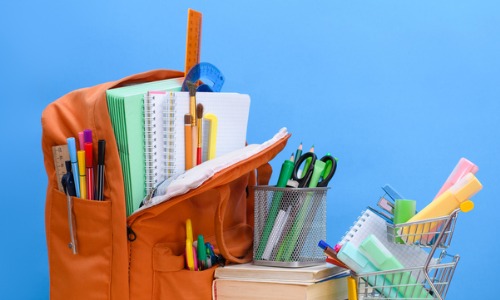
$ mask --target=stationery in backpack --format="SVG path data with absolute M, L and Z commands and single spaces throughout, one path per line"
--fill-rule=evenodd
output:
M 139 206 L 146 194 L 144 139 L 144 106 L 143 102 L 145 94 L 150 91 L 180 91 L 182 84 L 183 78 L 175 78 L 132 85 L 111 89 L 106 92 L 109 113 L 118 147 L 124 180 L 126 201 L 127 205 L 127 215 L 132 214 Z

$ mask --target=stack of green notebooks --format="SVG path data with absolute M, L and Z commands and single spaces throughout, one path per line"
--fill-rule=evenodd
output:
M 183 78 L 176 78 L 139 84 L 111 89 L 106 92 L 108 108 L 119 152 L 121 162 L 125 188 L 127 215 L 130 215 L 139 208 L 139 205 L 146 195 L 145 166 L 144 107 L 144 97 L 150 91 L 180 91 L 182 86 Z

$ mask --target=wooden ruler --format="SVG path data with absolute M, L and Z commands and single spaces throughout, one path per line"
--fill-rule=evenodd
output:
M 199 12 L 192 9 L 188 9 L 187 33 L 186 44 L 185 74 L 187 74 L 191 68 L 199 63 L 200 59 L 201 36 L 202 24 L 202 14 Z
M 66 169 L 65 162 L 70 160 L 69 155 L 69 153 L 67 145 L 60 145 L 58 146 L 53 146 L 52 148 L 56 174 L 58 189 L 62 192 L 64 192 L 64 190 L 61 182 L 62 178 L 66 173 Z

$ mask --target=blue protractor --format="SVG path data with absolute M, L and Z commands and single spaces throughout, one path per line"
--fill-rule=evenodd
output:
M 188 91 L 187 81 L 194 82 L 200 81 L 204 83 L 198 86 L 197 91 L 202 92 L 220 92 L 221 89 L 224 82 L 224 77 L 220 70 L 212 64 L 206 62 L 202 62 L 192 67 L 186 76 L 182 86 L 182 91 Z

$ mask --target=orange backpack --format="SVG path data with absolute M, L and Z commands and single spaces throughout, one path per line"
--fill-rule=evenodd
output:
M 194 234 L 203 233 L 206 240 L 213 244 L 216 253 L 220 254 L 230 263 L 241 263 L 250 261 L 252 256 L 254 209 L 253 190 L 250 186 L 267 184 L 272 171 L 268 162 L 284 148 L 290 135 L 286 136 L 262 151 L 217 173 L 197 188 L 159 204 L 142 210 L 127 217 L 125 201 L 124 184 L 118 150 L 107 107 L 106 90 L 116 87 L 137 82 L 146 82 L 184 76 L 182 72 L 166 70 L 155 70 L 127 77 L 120 80 L 74 91 L 49 104 L 42 114 L 42 145 L 48 181 L 45 217 L 50 279 L 50 299 L 113 299 L 120 300 L 135 299 L 211 299 L 211 286 L 216 266 L 202 271 L 189 271 L 184 268 L 185 230 L 185 220 L 190 217 Z M 67 144 L 66 139 L 87 128 L 93 131 L 94 141 L 106 139 L 104 202 L 72 197 L 74 222 L 69 224 L 67 196 L 58 189 L 52 146 Z M 69 246 L 71 225 L 74 225 L 79 252 L 75 256 Z M 94 153 L 97 153 L 97 143 L 93 142 Z

